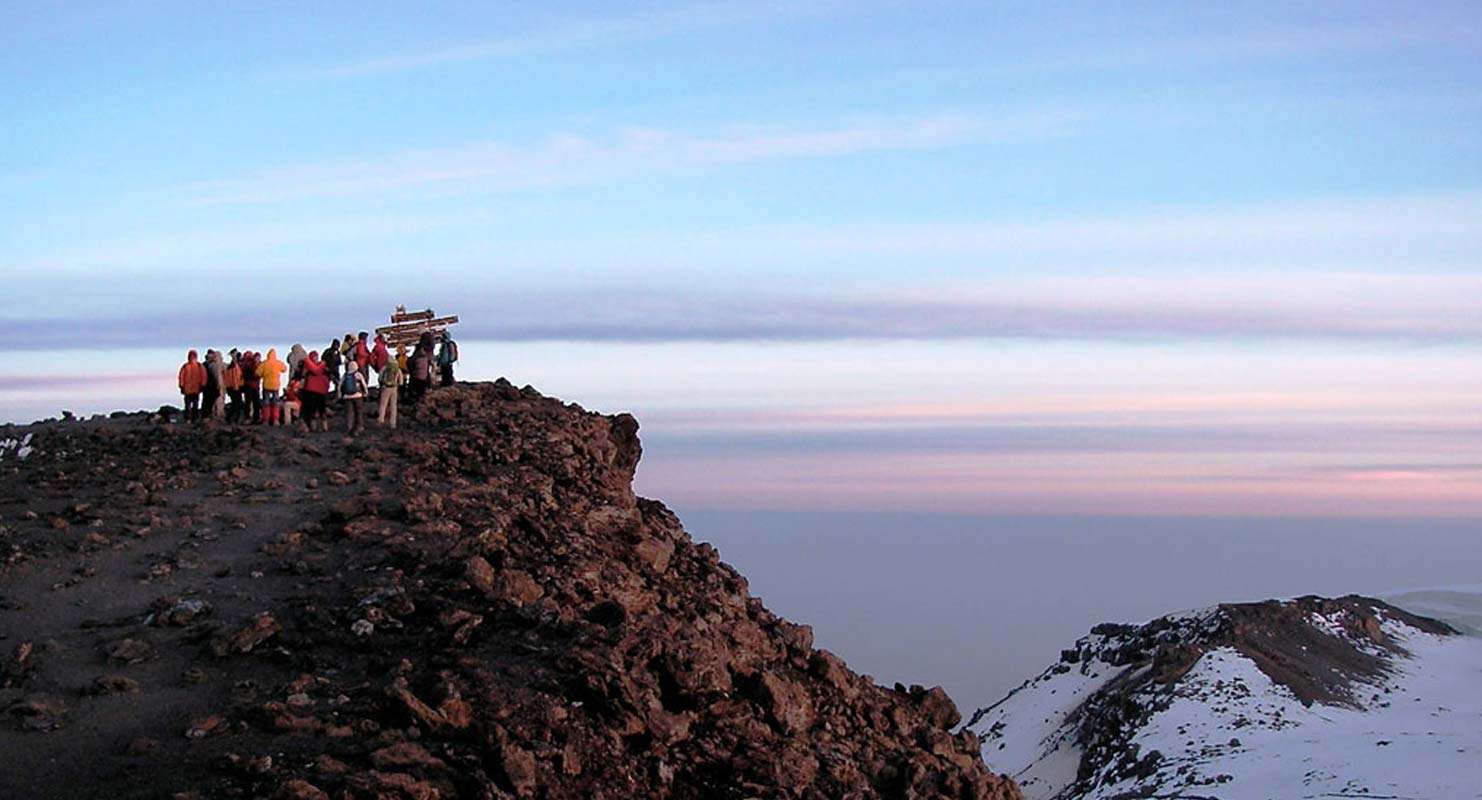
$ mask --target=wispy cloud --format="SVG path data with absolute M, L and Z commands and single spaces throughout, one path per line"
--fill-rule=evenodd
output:
M 1318 249 L 1350 253 L 1354 261 L 1424 252 L 1450 252 L 1472 262 L 1482 249 L 1482 195 L 1462 191 L 1456 194 L 1379 197 L 1299 199 L 1211 208 L 1167 207 L 1077 218 L 1000 220 L 798 227 L 747 231 L 742 239 L 831 252 L 994 255 L 1005 254 L 1074 257 L 1137 253 L 1146 265 L 1150 259 L 1179 260 L 1192 253 L 1230 253 L 1236 260 L 1257 253 L 1282 253 L 1298 260 Z
M 1446 46 L 1477 46 L 1479 29 L 1474 18 L 1449 18 L 1443 13 L 1408 15 L 1403 19 L 1384 19 L 1295 26 L 1283 24 L 1261 28 L 1126 41 L 1115 47 L 1100 49 L 1087 47 L 1068 49 L 1062 54 L 1031 61 L 1013 69 L 1085 71 L 1113 68 L 1144 67 L 1154 65 L 1265 61 L 1338 54 L 1359 54 L 1378 51 Z
M 947 114 L 853 122 L 809 128 L 747 125 L 707 133 L 685 132 L 633 126 L 607 135 L 556 134 L 534 143 L 487 141 L 447 148 L 403 150 L 368 159 L 301 164 L 181 187 L 179 193 L 188 203 L 204 205 L 272 203 L 304 199 L 426 190 L 489 193 L 601 182 L 708 167 L 797 158 L 830 158 L 877 152 L 936 149 L 965 144 L 1064 136 L 1086 117 L 1072 110 L 1046 110 L 989 118 Z
M 1482 341 L 1482 276 L 1436 275 L 1381 278 L 1327 275 L 1247 284 L 1244 296 L 1225 293 L 1220 282 L 1183 281 L 1173 290 L 1140 294 L 1141 279 L 1091 281 L 1093 292 L 1051 291 L 1030 282 L 968 290 L 948 287 L 936 292 L 897 297 L 886 294 L 747 291 L 708 292 L 670 288 L 643 290 L 602 287 L 577 291 L 504 289 L 495 300 L 481 301 L 465 293 L 456 295 L 465 338 L 500 341 L 672 342 L 1004 339 L 1081 340 L 1312 339 L 1476 344 Z M 308 335 L 315 317 L 266 298 L 248 305 L 245 298 L 235 315 L 175 314 L 145 317 L 89 313 L 84 326 L 75 318 L 0 317 L 0 336 L 22 347 L 84 347 L 131 343 L 172 344 L 207 333 L 229 339 L 252 338 L 266 326 L 290 336 Z M 381 311 L 374 304 L 361 308 L 348 296 L 338 302 L 347 318 Z M 1338 287 L 1330 292 L 1309 288 L 1325 280 Z
M 82 389 L 93 385 L 110 387 L 147 385 L 160 382 L 161 378 L 159 372 L 147 373 L 95 373 L 84 375 L 50 374 L 45 373 L 33 374 L 0 374 L 0 392 L 42 391 L 60 389 Z
M 1223 421 L 1200 424 L 1167 425 L 1150 421 L 1118 424 L 1046 424 L 1030 421 L 1004 424 L 994 423 L 875 428 L 867 430 L 790 429 L 764 430 L 664 430 L 646 437 L 646 444 L 669 455 L 699 456 L 717 453 L 754 454 L 947 453 L 989 455 L 1035 454 L 1040 453 L 1275 454 L 1292 452 L 1359 455 L 1404 449 L 1433 450 L 1438 442 L 1459 448 L 1482 444 L 1482 426 L 1452 423 L 1417 426 L 1387 422 L 1246 424 Z M 1424 469 L 1323 467 L 1320 473 L 1420 472 Z
M 471 63 L 542 56 L 621 45 L 664 38 L 692 31 L 788 19 L 824 13 L 842 4 L 817 0 L 785 3 L 768 0 L 749 2 L 713 2 L 643 10 L 624 15 L 563 22 L 542 28 L 454 43 L 434 45 L 346 62 L 301 68 L 295 74 L 308 78 L 339 79 L 357 78 Z

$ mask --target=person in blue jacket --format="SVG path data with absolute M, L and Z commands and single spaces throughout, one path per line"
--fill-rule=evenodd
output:
M 437 354 L 436 361 L 439 367 L 441 380 L 440 385 L 445 387 L 454 385 L 453 365 L 458 361 L 458 349 L 456 343 L 447 331 L 442 331 L 441 336 L 441 344 Z

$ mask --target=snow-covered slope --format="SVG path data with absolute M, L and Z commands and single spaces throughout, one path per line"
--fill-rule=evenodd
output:
M 1482 640 L 1376 600 L 1352 596 L 1334 600 L 1309 597 L 1291 601 L 1224 605 L 1196 613 L 1164 617 L 1142 626 L 1102 625 L 1063 653 L 1060 661 L 997 703 L 976 713 L 966 725 L 982 738 L 985 761 L 1017 779 L 1027 799 L 1208 798 L 1243 800 L 1349 797 L 1425 799 L 1482 798 Z

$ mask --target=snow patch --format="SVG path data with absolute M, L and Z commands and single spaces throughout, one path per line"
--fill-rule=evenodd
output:
M 1264 800 L 1271 797 L 1390 796 L 1421 798 L 1482 798 L 1482 641 L 1461 637 L 1441 637 L 1412 630 L 1405 638 L 1412 657 L 1399 659 L 1393 676 L 1364 699 L 1364 709 L 1303 704 L 1233 649 L 1212 650 L 1180 681 L 1172 704 L 1150 718 L 1131 741 L 1144 753 L 1156 750 L 1164 756 L 1154 778 L 1099 786 L 1084 798 L 1108 798 L 1156 781 L 1167 791 L 1195 794 L 1198 787 L 1219 787 L 1213 794 L 1223 800 Z
M 29 457 L 33 452 L 32 442 L 33 434 L 28 433 L 23 438 L 9 437 L 0 440 L 0 460 L 11 458 L 22 461 Z
M 1077 664 L 1057 664 L 1015 690 L 1003 701 L 975 717 L 967 726 L 981 737 L 984 761 L 996 770 L 1006 771 L 1017 781 L 1027 797 L 1046 797 L 1075 781 L 1082 751 L 1074 740 L 1076 715 L 1085 701 L 1113 680 L 1124 676 L 1133 667 L 1117 667 L 1094 659 Z
M 1387 669 L 1352 685 L 1354 707 L 1302 702 L 1289 688 L 1276 683 L 1237 647 L 1206 645 L 1188 670 L 1171 681 L 1143 680 L 1146 661 L 1114 666 L 1108 660 L 1125 660 L 1128 646 L 1152 628 L 1159 640 L 1176 647 L 1194 644 L 1218 622 L 1203 614 L 1172 615 L 1134 632 L 1129 626 L 1102 626 L 1110 635 L 1085 637 L 1054 666 L 977 715 L 967 726 L 983 738 L 983 758 L 994 769 L 1014 776 L 1028 800 L 1100 800 L 1151 796 L 1229 800 L 1336 797 L 1443 798 L 1482 798 L 1482 638 L 1430 634 L 1377 607 L 1371 620 L 1398 651 L 1354 639 L 1344 629 L 1363 620 L 1342 608 L 1305 617 L 1311 626 L 1384 658 Z M 1097 745 L 1084 726 L 1087 708 L 1109 702 L 1120 711 L 1113 721 L 1130 731 L 1111 758 L 1094 758 L 1097 774 L 1080 777 L 1085 747 Z

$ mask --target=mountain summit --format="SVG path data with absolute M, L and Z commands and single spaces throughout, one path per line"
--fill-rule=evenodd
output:
M 634 496 L 631 485 L 641 450 L 633 417 L 595 414 L 502 382 L 443 389 L 408 411 L 405 427 L 352 439 L 271 429 L 165 424 L 145 414 L 14 427 L 0 451 L 0 793 L 9 797 L 384 799 L 483 798 L 1018 798 L 1014 783 L 987 770 L 952 701 L 939 689 L 881 687 L 813 644 L 811 630 L 771 614 L 711 546 L 694 542 L 664 505 Z
M 1476 798 L 1482 777 L 1482 639 L 1460 635 L 1445 623 L 1411 614 L 1378 600 L 1349 596 L 1221 605 L 1198 612 L 1167 616 L 1142 625 L 1103 624 L 1063 652 L 1059 661 L 994 704 L 975 713 L 966 727 L 983 737 L 985 760 L 1011 771 L 1028 799 L 1109 800 L 1116 798 L 1182 798 L 1186 800 L 1233 800 L 1311 797 Z

